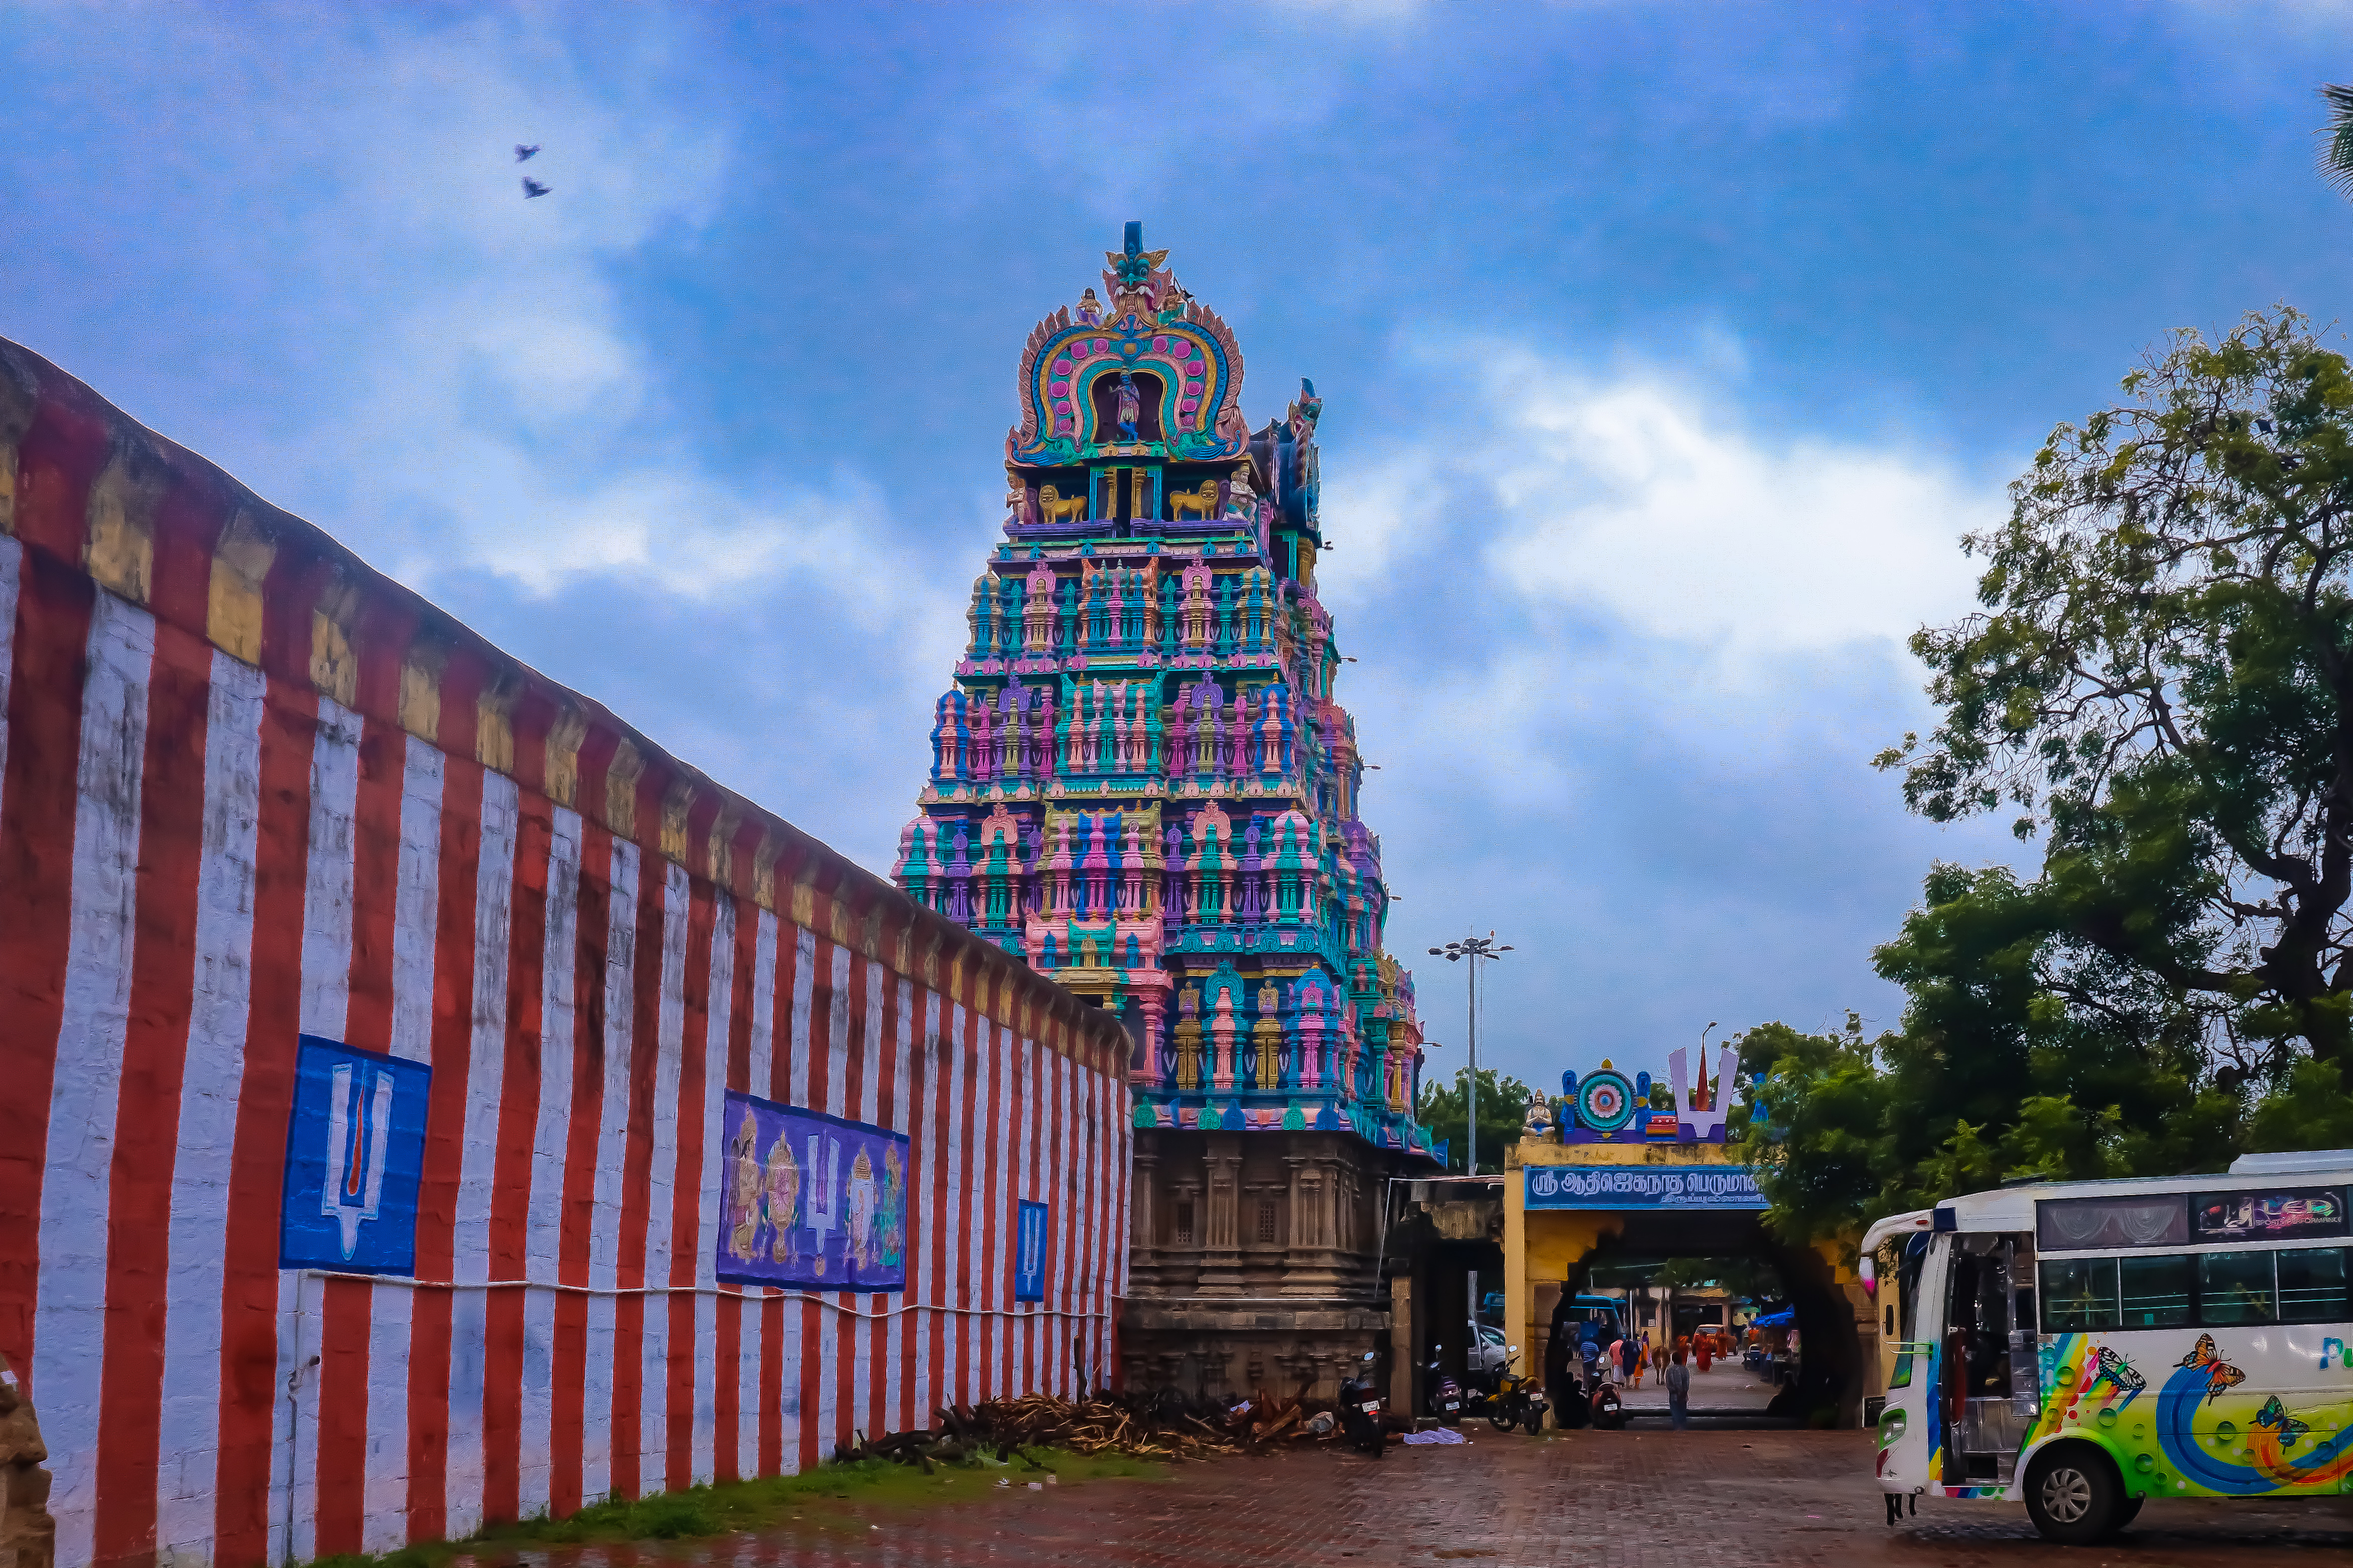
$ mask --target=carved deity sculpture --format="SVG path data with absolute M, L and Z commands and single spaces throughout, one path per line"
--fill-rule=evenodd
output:
M 1116 422 L 1121 436 L 1129 442 L 1141 441 L 1138 426 L 1141 416 L 1141 397 L 1131 373 L 1122 370 L 1116 395 Z
M 1076 309 L 1077 317 L 1081 323 L 1091 326 L 1102 324 L 1103 306 L 1092 286 L 1086 288 Z
M 1013 523 L 1027 521 L 1028 490 L 1018 472 L 1008 466 L 1007 472 L 1007 487 L 1006 504 L 1009 514 L 1008 521 Z
M 1251 482 L 1250 463 L 1240 464 L 1233 471 L 1229 481 L 1229 494 L 1225 515 L 1232 518 L 1255 521 L 1258 509 L 1256 497 Z

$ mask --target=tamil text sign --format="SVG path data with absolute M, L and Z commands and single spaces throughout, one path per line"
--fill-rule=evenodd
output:
M 1751 1169 L 1745 1166 L 1704 1166 L 1688 1167 L 1546 1166 L 1524 1168 L 1525 1205 L 1530 1209 L 1705 1209 L 1761 1210 L 1767 1202 L 1756 1185 Z

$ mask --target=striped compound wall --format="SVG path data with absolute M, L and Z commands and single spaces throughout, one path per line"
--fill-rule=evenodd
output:
M 1114 1365 L 1110 1312 L 1124 1279 L 1129 1105 L 1114 1025 L 803 835 L 669 757 L 598 706 L 532 673 L 201 459 L 146 432 L 40 359 L 0 347 L 0 1349 L 25 1375 L 51 1448 L 61 1563 L 261 1563 L 465 1534 L 483 1520 L 815 1464 L 842 1436 L 923 1426 L 940 1402 L 1072 1384 Z

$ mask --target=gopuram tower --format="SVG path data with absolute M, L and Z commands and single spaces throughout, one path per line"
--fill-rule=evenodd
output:
M 1432 1167 L 1429 1132 L 1414 1120 L 1422 1045 L 1409 974 L 1381 949 L 1388 902 L 1376 839 L 1356 816 L 1361 771 L 1352 719 L 1332 696 L 1341 657 L 1316 587 L 1319 400 L 1306 381 L 1282 417 L 1252 433 L 1240 410 L 1243 357 L 1227 323 L 1190 297 L 1132 223 L 1095 288 L 1033 329 L 1018 366 L 1019 422 L 1006 437 L 1006 535 L 973 586 L 969 647 L 936 710 L 933 766 L 893 872 L 904 890 L 1121 1017 L 1133 1042 L 1135 1156 L 1130 1307 L 1123 1335 L 1130 1381 L 1215 1390 L 1314 1379 L 1329 1389 L 1338 1360 L 1361 1353 L 1383 1319 L 1376 1275 L 1381 1178 Z M 1300 1296 L 1296 1311 L 1226 1313 L 1217 1299 Z

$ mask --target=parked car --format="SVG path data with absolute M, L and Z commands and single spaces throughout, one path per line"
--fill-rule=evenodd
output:
M 1505 1340 L 1502 1330 L 1482 1325 L 1473 1325 L 1474 1335 L 1469 1355 L 1469 1371 L 1490 1377 L 1501 1372 L 1507 1358 Z

